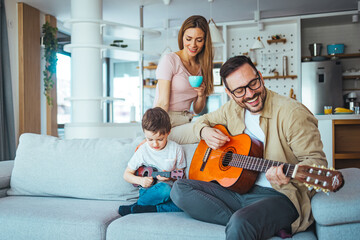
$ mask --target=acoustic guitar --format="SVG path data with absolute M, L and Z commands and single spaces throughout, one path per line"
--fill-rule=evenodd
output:
M 176 179 L 180 179 L 184 178 L 184 171 L 182 170 L 175 170 L 168 172 L 160 172 L 156 170 L 158 169 L 151 167 L 142 166 L 138 168 L 135 173 L 136 176 L 147 177 L 153 177 L 153 184 L 155 184 L 157 179 L 156 176 L 160 175 L 160 176 L 168 178 Z M 140 185 L 137 184 L 134 184 L 132 185 L 136 187 Z
M 264 159 L 262 158 L 263 152 L 263 147 L 261 142 L 255 139 L 250 138 L 248 134 L 242 134 L 234 136 L 230 135 L 225 127 L 221 125 L 217 125 L 213 128 L 217 128 L 230 138 L 230 141 L 220 148 L 216 150 L 209 148 L 203 139 L 200 141 L 194 154 L 189 171 L 189 179 L 205 181 L 213 181 L 218 182 L 221 186 L 240 193 L 246 193 L 252 187 L 255 182 L 259 172 L 266 172 L 270 167 L 283 165 L 283 171 L 285 175 L 304 183 L 311 191 L 312 187 L 318 191 L 330 192 L 334 192 L 340 189 L 344 183 L 341 172 L 321 167 L 301 165 L 297 165 Z

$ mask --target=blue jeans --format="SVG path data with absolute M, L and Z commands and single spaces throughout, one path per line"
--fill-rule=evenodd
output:
M 152 205 L 156 206 L 157 210 L 157 212 L 181 212 L 182 210 L 175 205 L 170 198 L 171 186 L 163 182 L 160 182 L 156 184 L 155 185 L 148 188 L 140 188 L 139 191 L 139 198 L 137 202 L 138 205 Z

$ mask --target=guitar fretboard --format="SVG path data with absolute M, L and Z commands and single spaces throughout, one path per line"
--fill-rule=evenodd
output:
M 156 178 L 156 176 L 160 175 L 160 176 L 168 178 L 172 177 L 171 176 L 171 172 L 152 172 L 152 177 Z
M 279 166 L 283 164 L 284 165 L 283 170 L 285 176 L 290 177 L 292 176 L 295 166 L 295 165 L 290 164 L 266 159 L 255 157 L 243 155 L 231 153 L 232 154 L 226 154 L 225 157 L 224 162 L 230 166 L 261 172 L 265 172 L 270 168 L 273 166 Z

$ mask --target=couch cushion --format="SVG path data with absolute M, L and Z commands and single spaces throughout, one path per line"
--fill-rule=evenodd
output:
M 171 212 L 166 213 L 155 213 L 131 214 L 115 220 L 108 226 L 106 235 L 108 240 L 118 240 L 120 235 L 123 239 L 132 240 L 138 239 L 175 240 L 194 240 L 192 239 L 201 240 L 221 240 L 225 239 L 225 226 L 204 222 L 193 219 L 183 212 Z M 302 240 L 316 240 L 316 237 L 312 229 L 307 230 L 307 231 L 295 234 L 293 237 L 287 239 Z M 268 240 L 281 240 L 281 237 L 273 237 Z
M 10 178 L 14 163 L 14 161 L 10 160 L 6 161 L 0 161 L 0 189 L 7 188 L 10 186 Z
M 324 225 L 316 224 L 316 229 L 318 240 L 352 240 L 359 239 L 360 233 L 360 223 L 349 223 L 347 224 L 343 224 L 328 226 Z
M 317 223 L 321 225 L 334 225 L 348 223 L 360 223 L 360 186 L 358 182 L 360 178 L 360 169 L 356 168 L 349 168 L 347 169 L 341 169 L 345 183 L 343 187 L 338 191 L 334 193 L 330 193 L 329 196 L 323 193 L 317 193 L 312 199 L 312 209 L 313 215 Z
M 126 200 L 138 197 L 138 190 L 123 179 L 123 173 L 127 165 L 128 161 L 134 153 L 135 148 L 143 138 L 138 138 L 134 141 L 127 139 L 81 139 L 63 140 L 49 136 L 33 134 L 23 134 L 20 138 L 11 179 L 11 188 L 8 192 L 9 195 L 57 196 L 91 199 L 114 200 Z
M 6 239 L 27 240 L 31 239 L 42 240 L 105 240 L 106 228 L 111 221 L 119 217 L 117 212 L 119 204 L 130 204 L 122 201 L 107 201 L 49 197 L 11 196 L 10 197 L 0 198 L 0 239 Z
M 138 239 L 175 240 L 190 240 L 194 239 L 198 240 L 225 239 L 225 227 L 220 225 L 203 222 L 193 219 L 183 212 L 165 212 L 163 213 L 153 213 L 131 214 L 113 221 L 108 227 L 106 235 L 108 240 L 118 240 L 120 236 L 128 240 Z
M 181 145 L 184 151 L 186 160 L 187 168 L 186 166 L 185 173 L 187 179 L 188 177 L 189 171 L 192 159 L 193 156 L 195 151 L 198 144 L 184 144 L 186 145 Z

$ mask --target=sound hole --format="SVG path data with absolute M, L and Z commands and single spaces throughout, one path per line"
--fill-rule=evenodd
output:
M 223 157 L 222 164 L 224 167 L 227 167 L 229 164 L 232 158 L 232 156 L 233 152 L 229 151 L 230 152 L 226 152 Z
M 236 153 L 236 150 L 232 147 L 230 147 L 225 150 L 221 156 L 221 161 L 219 161 L 219 167 L 222 171 L 226 171 L 232 167 L 228 165 L 232 159 L 233 152 L 234 153 Z

